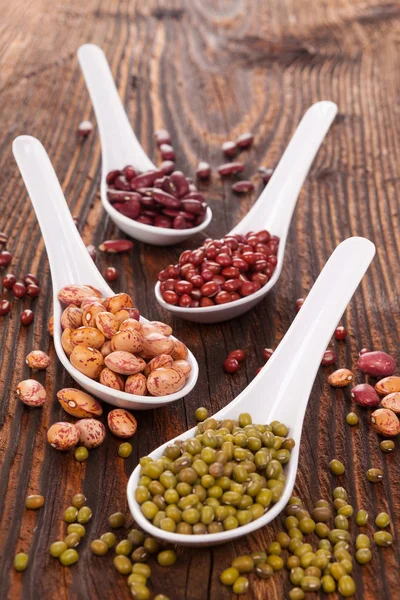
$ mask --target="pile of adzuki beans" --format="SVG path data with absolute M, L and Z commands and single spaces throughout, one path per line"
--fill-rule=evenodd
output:
M 206 239 L 204 245 L 194 251 L 186 250 L 180 255 L 178 264 L 168 266 L 159 272 L 160 290 L 164 301 L 170 304 L 188 308 L 205 307 L 228 303 L 253 294 L 266 284 L 273 274 L 277 264 L 277 255 L 279 243 L 279 237 L 271 235 L 266 229 L 258 232 L 250 232 L 245 235 L 237 234 L 228 235 L 219 240 Z
M 106 180 L 108 186 L 107 197 L 109 201 L 118 212 L 140 223 L 157 227 L 177 229 L 186 229 L 196 227 L 203 222 L 206 214 L 207 206 L 204 197 L 197 189 L 190 178 L 186 178 L 181 171 L 173 171 L 170 175 L 166 173 L 165 168 L 138 173 L 130 165 L 121 170 L 115 170 L 108 173 Z

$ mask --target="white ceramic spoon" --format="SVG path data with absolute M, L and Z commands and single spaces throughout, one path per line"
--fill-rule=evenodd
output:
M 145 153 L 133 131 L 118 92 L 106 57 L 102 49 L 93 44 L 84 44 L 78 50 L 78 58 L 94 108 L 99 129 L 102 151 L 101 198 L 106 211 L 119 228 L 132 237 L 146 243 L 165 246 L 180 243 L 196 235 L 207 227 L 212 217 L 212 210 L 208 207 L 205 219 L 202 224 L 194 228 L 181 230 L 155 227 L 137 222 L 118 212 L 107 199 L 106 175 L 110 171 L 123 168 L 127 165 L 131 165 L 139 171 L 144 171 L 157 168 Z
M 57 297 L 58 291 L 64 286 L 72 283 L 93 285 L 106 297 L 114 294 L 99 272 L 90 256 L 74 223 L 57 177 L 45 149 L 37 139 L 29 136 L 20 136 L 13 141 L 13 152 L 37 216 L 49 259 L 53 288 L 54 334 L 54 343 L 59 360 L 75 381 L 91 394 L 115 406 L 131 409 L 149 409 L 168 404 L 185 396 L 193 389 L 198 377 L 198 363 L 190 351 L 188 359 L 192 368 L 189 378 L 182 390 L 171 395 L 158 397 L 148 396 L 137 396 L 109 388 L 85 376 L 70 363 L 61 345 L 61 327 L 60 323 L 61 305 Z M 148 322 L 142 316 L 141 321 Z
M 156 299 L 162 307 L 177 316 L 194 322 L 207 323 L 222 322 L 238 316 L 246 312 L 256 305 L 271 289 L 278 281 L 282 268 L 287 236 L 292 217 L 301 188 L 317 152 L 337 112 L 337 105 L 329 101 L 322 101 L 314 104 L 306 111 L 284 153 L 268 184 L 252 208 L 230 233 L 246 234 L 251 231 L 266 229 L 271 233 L 280 237 L 277 266 L 270 280 L 254 294 L 226 304 L 197 308 L 186 308 L 172 305 L 165 302 L 161 296 L 159 281 L 155 287 Z
M 128 483 L 127 493 L 130 510 L 137 524 L 151 535 L 170 543 L 192 546 L 206 546 L 227 542 L 264 526 L 275 518 L 287 504 L 295 483 L 303 421 L 313 383 L 323 354 L 346 307 L 375 254 L 375 245 L 365 238 L 353 237 L 341 243 L 332 254 L 307 297 L 302 307 L 282 341 L 262 370 L 241 394 L 224 408 L 213 416 L 218 419 L 237 419 L 241 412 L 247 412 L 252 415 L 254 423 L 265 424 L 277 419 L 289 426 L 289 434 L 296 442 L 289 462 L 285 468 L 286 483 L 281 499 L 260 518 L 242 527 L 221 533 L 201 535 L 185 535 L 166 532 L 152 525 L 143 515 L 134 495 L 140 475 L 140 465 L 133 472 Z M 178 439 L 183 440 L 193 437 L 195 429 L 193 428 L 152 452 L 150 456 L 155 459 L 161 456 L 166 446 Z

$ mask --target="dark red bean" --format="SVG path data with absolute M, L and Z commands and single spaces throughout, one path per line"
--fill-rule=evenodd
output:
M 40 293 L 40 287 L 37 285 L 33 284 L 29 284 L 26 289 L 26 294 L 32 299 L 37 297 Z
M 211 297 L 215 296 L 218 292 L 220 288 L 219 288 L 218 284 L 213 281 L 210 281 L 206 283 L 200 288 L 202 294 L 207 297 Z
M 154 219 L 154 224 L 156 227 L 167 228 L 172 228 L 173 224 L 173 220 L 169 217 L 164 215 L 157 215 L 157 213 Z
M 234 162 L 230 163 L 227 163 L 219 166 L 217 170 L 219 175 L 222 176 L 226 176 L 236 174 L 242 172 L 244 169 L 244 164 L 240 162 Z
M 195 215 L 184 211 L 179 211 L 179 214 L 176 216 L 182 216 L 185 220 L 192 221 L 196 218 Z
M 169 175 L 170 174 L 175 170 L 175 164 L 174 162 L 170 160 L 166 160 L 161 163 L 160 168 L 163 174 Z
M 174 305 L 177 304 L 177 303 L 179 299 L 178 295 L 173 291 L 165 291 L 162 296 L 164 300 L 166 303 Z
M 175 158 L 175 152 L 173 148 L 170 144 L 169 144 L 164 143 L 159 146 L 161 154 L 163 160 L 174 160 Z
M 152 187 L 153 183 L 159 178 L 165 174 L 160 170 L 151 170 L 137 176 L 130 181 L 130 186 L 132 190 L 138 190 L 139 188 L 143 188 Z
M 93 261 L 95 261 L 96 257 L 96 248 L 94 245 L 90 244 L 91 245 L 87 245 L 86 248 Z
M 263 167 L 259 167 L 258 171 L 264 183 L 267 184 L 271 178 L 274 171 L 272 170 L 274 169 Z
M 3 287 L 7 289 L 12 289 L 17 280 L 15 276 L 11 273 L 8 273 L 3 277 L 2 282 Z
M 245 357 L 245 355 L 244 351 L 240 349 L 237 349 L 232 351 L 228 354 L 227 358 L 231 358 L 236 359 L 239 363 L 244 361 Z
M 263 353 L 263 357 L 265 361 L 268 361 L 271 357 L 274 351 L 273 349 L 269 348 L 264 348 Z
M 202 161 L 203 162 L 199 162 L 198 167 L 197 165 L 196 173 L 200 180 L 201 179 L 209 179 L 211 175 L 211 169 L 210 165 L 206 162 Z
M 159 147 L 162 144 L 170 144 L 171 142 L 171 137 L 169 132 L 165 129 L 161 129 L 156 131 L 155 131 L 154 135 L 156 143 Z
M 235 182 L 232 186 L 232 190 L 236 193 L 246 193 L 250 191 L 254 190 L 254 186 L 252 182 L 247 180 L 243 180 L 241 181 Z
M 148 225 L 152 225 L 154 224 L 154 220 L 152 218 L 145 215 L 140 215 L 134 220 L 140 223 Z
M 123 174 L 125 177 L 127 181 L 129 181 L 133 179 L 137 174 L 134 168 L 130 165 L 127 165 L 123 170 Z
M 163 180 L 162 189 L 167 193 L 175 197 L 177 197 L 177 191 L 175 186 L 172 182 L 170 177 L 166 176 L 165 176 Z
M 9 252 L 5 250 L 4 250 L 0 252 L 0 267 L 5 267 L 9 265 L 12 259 L 13 255 Z
M 176 195 L 180 198 L 186 195 L 189 191 L 189 185 L 187 179 L 181 171 L 175 171 L 171 174 L 170 179 L 172 184 L 176 190 Z
M 141 204 L 137 199 L 126 202 L 120 203 L 118 202 L 113 205 L 116 210 L 125 216 L 132 219 L 136 219 L 140 215 L 141 211 Z
M 157 208 L 157 205 L 153 198 L 145 196 L 143 196 L 140 198 L 140 202 L 143 208 L 146 209 L 150 209 Z
M 107 281 L 112 282 L 116 281 L 118 279 L 119 275 L 119 274 L 118 270 L 114 267 L 107 267 L 105 271 L 105 277 Z
M 124 191 L 128 191 L 131 189 L 130 182 L 128 182 L 124 176 L 120 175 L 114 180 L 114 185 L 116 189 Z
M 347 331 L 346 330 L 343 326 L 339 326 L 335 329 L 335 333 L 334 333 L 336 340 L 340 341 L 344 341 L 347 335 Z
M 178 215 L 178 216 L 174 218 L 173 223 L 173 228 L 176 229 L 186 229 L 192 227 L 182 215 Z
M 182 200 L 182 207 L 186 212 L 195 214 L 199 215 L 204 213 L 204 203 L 196 199 L 188 199 L 186 198 Z
M 245 149 L 249 147 L 253 144 L 254 139 L 254 135 L 250 132 L 246 132 L 238 136 L 237 140 L 236 138 L 236 143 L 237 147 L 241 149 Z
M 132 191 L 108 190 L 107 193 L 107 198 L 110 203 L 119 203 L 128 202 L 131 200 L 141 200 L 141 195 L 137 193 Z
M 20 299 L 24 297 L 26 293 L 26 289 L 25 285 L 21 282 L 16 282 L 18 283 L 15 283 L 12 289 L 14 297 Z
M 176 209 L 180 208 L 181 204 L 180 200 L 162 190 L 153 187 L 152 193 L 152 197 L 156 202 L 164 207 Z
M 227 141 L 222 144 L 222 150 L 225 155 L 229 157 L 235 157 L 238 151 L 238 148 L 235 142 L 231 141 Z
M 324 352 L 324 354 L 320 364 L 323 366 L 330 366 L 336 363 L 336 355 L 334 351 L 330 349 L 329 349 Z
M 121 171 L 117 170 L 113 170 L 108 173 L 106 177 L 106 181 L 107 185 L 112 185 L 117 177 L 121 174 Z
M 191 307 L 192 305 L 192 299 L 188 294 L 184 294 L 179 298 L 178 304 L 182 307 Z
M 180 295 L 187 294 L 191 294 L 191 293 L 193 289 L 193 284 L 187 281 L 181 280 L 176 282 L 175 287 L 175 291 Z
M 33 311 L 29 309 L 25 309 L 21 314 L 20 316 L 20 320 L 22 324 L 22 325 L 26 326 L 30 325 L 33 321 L 34 319 L 34 315 Z
M 6 233 L 4 232 L 0 232 L 0 247 L 6 245 L 7 241 L 8 241 L 8 237 Z
M 8 300 L 4 299 L 3 299 L 1 300 L 0 301 L 0 316 L 5 316 L 10 312 L 11 306 L 10 302 Z
M 181 213 L 182 212 L 177 209 L 172 209 L 164 208 L 163 207 L 162 212 L 163 215 L 175 218 L 175 217 L 180 215 Z
M 206 307 L 213 306 L 215 305 L 212 299 L 208 297 L 202 297 L 200 301 L 200 307 Z
M 233 374 L 237 372 L 239 368 L 239 362 L 234 358 L 226 358 L 223 364 L 223 367 L 226 373 L 231 374 Z

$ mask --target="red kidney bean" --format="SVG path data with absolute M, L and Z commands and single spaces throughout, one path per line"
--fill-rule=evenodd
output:
M 141 200 L 141 194 L 132 191 L 126 192 L 128 191 L 112 190 L 107 190 L 107 198 L 111 204 L 116 203 L 122 203 L 127 202 L 131 200 Z
M 193 288 L 193 284 L 187 281 L 181 280 L 176 282 L 175 287 L 175 291 L 180 295 L 185 294 L 189 294 L 192 292 Z
M 162 143 L 159 147 L 161 154 L 163 160 L 174 160 L 175 158 L 175 152 L 173 148 L 170 144 Z
M 260 167 L 259 167 L 258 171 L 264 183 L 267 184 L 271 178 L 273 173 L 274 172 L 272 168 Z
M 229 157 L 235 157 L 238 151 L 238 148 L 235 142 L 231 141 L 227 141 L 222 144 L 222 150 L 225 155 Z
M 112 282 L 117 280 L 119 276 L 119 274 L 118 270 L 114 267 L 107 267 L 105 271 L 105 279 L 106 277 L 107 281 Z
M 154 220 L 152 218 L 145 215 L 140 215 L 134 220 L 140 223 L 148 225 L 152 225 L 154 224 Z
M 226 373 L 231 374 L 233 374 L 237 372 L 239 368 L 239 362 L 234 358 L 228 358 L 230 357 L 226 358 L 223 364 L 223 367 Z
M 168 175 L 172 173 L 175 169 L 175 164 L 173 161 L 169 160 L 166 160 L 161 163 L 160 168 L 163 174 Z
M 196 173 L 200 180 L 201 179 L 209 179 L 211 175 L 211 169 L 210 165 L 206 162 L 202 161 L 203 162 L 199 162 L 198 167 L 197 165 Z
M 192 298 L 187 294 L 183 294 L 183 295 L 179 297 L 179 301 L 178 302 L 179 306 L 187 308 L 192 306 Z
M 40 287 L 34 284 L 29 284 L 27 287 L 26 292 L 28 296 L 29 297 L 33 299 L 40 295 Z
M 396 363 L 392 356 L 382 351 L 376 351 L 372 352 L 367 352 L 362 354 L 359 359 L 357 365 L 360 370 L 368 375 L 375 377 L 386 377 L 394 374 L 396 369 Z
M 344 341 L 347 335 L 347 333 L 346 329 L 342 326 L 338 326 L 335 330 L 334 335 L 336 340 L 340 341 Z
M 215 296 L 218 292 L 220 288 L 218 284 L 213 281 L 210 281 L 206 283 L 200 288 L 202 294 L 207 297 L 211 297 Z
M 226 176 L 236 174 L 242 172 L 244 169 L 244 164 L 240 162 L 230 162 L 232 163 L 227 163 L 219 166 L 217 170 L 219 175 L 222 176 Z
M 5 267 L 9 265 L 12 259 L 13 255 L 9 252 L 5 250 L 4 250 L 0 252 L 0 267 Z
M 3 287 L 7 289 L 12 289 L 17 280 L 15 276 L 11 273 L 8 273 L 3 277 L 2 282 Z
M 352 388 L 351 392 L 351 396 L 355 401 L 358 404 L 365 407 L 374 407 L 378 405 L 380 401 L 379 396 L 376 391 L 371 385 L 365 383 L 363 384 L 359 384 Z
M 118 170 L 113 170 L 108 173 L 106 177 L 106 181 L 107 185 L 112 185 L 117 177 L 119 176 L 121 172 Z
M 163 180 L 162 187 L 163 190 L 167 193 L 175 197 L 177 197 L 177 192 L 176 187 L 172 182 L 170 177 L 166 176 L 165 176 Z
M 30 325 L 33 321 L 34 317 L 34 315 L 33 311 L 29 309 L 26 309 L 21 313 L 20 318 L 20 322 L 21 320 L 22 325 L 26 326 Z
M 165 291 L 162 296 L 166 303 L 174 305 L 178 303 L 179 297 L 174 291 Z
M 232 191 L 236 193 L 247 193 L 253 190 L 254 190 L 254 186 L 252 182 L 247 180 L 243 180 L 241 181 L 235 182 L 232 186 Z
M 190 213 L 188 213 L 184 211 L 180 211 L 178 215 L 176 216 L 180 216 L 184 218 L 185 220 L 192 221 L 195 219 L 195 215 Z M 192 225 L 193 227 L 193 224 Z
M 245 357 L 245 355 L 244 351 L 240 349 L 237 349 L 232 351 L 228 354 L 227 358 L 231 358 L 236 359 L 239 363 L 244 361 Z
M 324 366 L 330 366 L 336 363 L 336 357 L 337 359 L 335 352 L 329 349 L 325 351 L 321 361 L 321 365 Z
M 192 199 L 184 198 L 182 201 L 182 207 L 186 212 L 195 214 L 199 215 L 204 213 L 204 203 L 203 203 L 197 199 Z
M 162 190 L 153 187 L 152 194 L 152 198 L 159 204 L 165 207 L 174 209 L 180 208 L 181 204 L 180 200 Z
M 114 208 L 123 215 L 132 219 L 136 219 L 140 215 L 141 211 L 141 203 L 135 199 L 130 201 L 121 203 L 119 202 L 113 204 Z
M 151 170 L 138 175 L 130 181 L 130 186 L 132 190 L 137 190 L 140 188 L 152 187 L 153 183 L 160 177 L 164 174 L 163 172 L 157 169 L 158 170 Z
M 242 281 L 240 279 L 236 278 L 237 279 L 232 279 L 226 280 L 223 284 L 223 289 L 226 291 L 230 292 L 234 292 L 240 289 L 242 285 Z
M 155 131 L 154 135 L 156 143 L 159 147 L 162 144 L 170 144 L 171 142 L 171 137 L 169 132 L 165 129 L 161 129 L 156 131 Z
M 172 228 L 173 222 L 173 221 L 170 217 L 162 215 L 155 215 L 154 220 L 154 225 L 157 227 L 168 228 Z
M 21 282 L 16 282 L 13 286 L 12 290 L 15 298 L 21 299 L 25 296 L 26 292 L 26 288 L 25 285 Z
M 125 177 L 127 181 L 129 181 L 133 179 L 137 174 L 134 168 L 130 165 L 127 165 L 123 170 L 123 174 Z
M 236 140 L 236 144 L 238 148 L 243 149 L 249 148 L 253 143 L 254 139 L 254 135 L 250 132 L 246 132 L 238 136 Z
M 3 299 L 1 300 L 0 301 L 0 316 L 5 316 L 10 312 L 11 306 L 10 302 L 8 300 L 4 299 Z
M 268 361 L 271 357 L 274 351 L 273 349 L 269 348 L 265 348 L 263 351 L 263 357 L 265 361 Z
M 194 226 L 192 225 L 189 225 L 185 218 L 181 215 L 179 215 L 173 219 L 173 228 L 178 229 L 187 229 Z
M 172 183 L 175 187 L 178 198 L 185 196 L 189 191 L 189 184 L 184 174 L 180 171 L 174 171 L 170 177 Z
M 96 257 L 96 248 L 94 245 L 90 244 L 91 245 L 87 245 L 86 248 L 89 254 L 93 261 L 95 261 Z
M 120 175 L 114 180 L 114 185 L 116 189 L 124 191 L 129 191 L 131 188 L 130 182 L 128 182 L 124 176 Z

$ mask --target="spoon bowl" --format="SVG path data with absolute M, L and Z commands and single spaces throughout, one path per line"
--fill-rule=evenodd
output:
M 285 470 L 286 482 L 281 499 L 261 517 L 246 525 L 225 532 L 199 535 L 186 535 L 167 532 L 156 527 L 145 518 L 135 498 L 135 493 L 140 476 L 140 464 L 135 468 L 128 482 L 127 494 L 130 510 L 137 524 L 151 535 L 170 543 L 188 546 L 209 546 L 227 542 L 261 528 L 270 522 L 283 510 L 291 495 L 296 477 L 303 421 L 313 383 L 324 352 L 345 309 L 375 254 L 375 245 L 363 238 L 355 237 L 342 242 L 330 257 L 285 336 L 267 363 L 246 389 L 224 408 L 214 415 L 217 420 L 237 419 L 241 412 L 251 413 L 254 423 L 266 424 L 276 419 L 289 427 L 289 434 L 296 442 Z M 154 459 L 160 458 L 166 446 L 177 440 L 185 440 L 194 436 L 195 427 L 153 451 L 149 456 Z
M 105 210 L 120 229 L 133 238 L 150 244 L 164 246 L 181 243 L 186 240 L 193 237 L 206 228 L 212 219 L 212 211 L 208 206 L 204 221 L 196 227 L 182 230 L 156 227 L 140 223 L 129 218 L 117 211 L 107 199 L 107 191 L 106 176 L 110 171 L 123 169 L 127 164 L 131 165 L 138 171 L 142 172 L 157 168 L 146 154 L 134 133 L 119 95 L 108 63 L 105 55 L 101 48 L 93 44 L 84 44 L 78 50 L 78 58 L 93 105 L 99 130 L 102 152 L 101 199 Z
M 188 360 L 191 366 L 191 372 L 183 388 L 178 392 L 165 396 L 137 396 L 110 388 L 84 375 L 71 364 L 61 345 L 61 329 L 60 320 L 62 309 L 56 293 L 67 284 L 89 284 L 98 289 L 105 297 L 114 295 L 113 291 L 104 280 L 89 254 L 75 225 L 56 175 L 45 149 L 37 139 L 29 136 L 20 136 L 13 141 L 13 152 L 36 213 L 45 243 L 50 265 L 53 287 L 54 343 L 56 352 L 60 361 L 75 381 L 91 394 L 115 406 L 130 409 L 152 409 L 175 401 L 183 397 L 191 391 L 195 385 L 198 377 L 198 362 L 189 350 Z M 141 322 L 149 322 L 142 317 Z
M 269 292 L 279 279 L 282 268 L 288 230 L 301 188 L 317 152 L 337 112 L 337 105 L 329 101 L 322 101 L 314 104 L 306 112 L 299 124 L 268 184 L 252 208 L 228 235 L 245 233 L 266 229 L 272 234 L 279 236 L 280 240 L 277 257 L 277 266 L 270 280 L 256 292 L 246 297 L 224 304 L 206 307 L 192 308 L 182 307 L 169 304 L 163 300 L 160 289 L 160 281 L 155 286 L 156 299 L 161 306 L 176 316 L 188 320 L 201 323 L 209 323 L 222 322 L 239 316 L 254 307 Z

